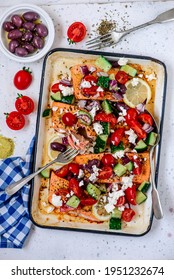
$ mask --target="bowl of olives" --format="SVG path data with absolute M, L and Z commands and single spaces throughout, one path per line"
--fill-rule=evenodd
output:
M 52 45 L 54 40 L 55 32 L 54 26 L 52 20 L 48 14 L 41 8 L 35 5 L 27 4 L 20 4 L 7 9 L 1 17 L 0 22 L 0 29 L 1 33 L 0 40 L 0 49 L 7 57 L 11 59 L 19 62 L 26 63 L 32 62 L 40 59 L 49 51 Z

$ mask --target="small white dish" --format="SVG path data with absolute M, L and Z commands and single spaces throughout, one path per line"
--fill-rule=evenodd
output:
M 29 4 L 20 4 L 11 7 L 4 12 L 0 19 L 0 49 L 3 53 L 5 55 L 10 59 L 18 62 L 27 63 L 33 62 L 38 60 L 42 58 L 50 49 L 53 43 L 55 35 L 55 30 L 52 19 L 50 17 L 43 9 L 35 5 Z M 29 11 L 33 11 L 39 14 L 40 18 L 40 21 L 46 26 L 48 30 L 48 34 L 45 38 L 45 43 L 43 48 L 36 51 L 35 52 L 24 57 L 18 56 L 12 53 L 8 50 L 8 41 L 6 37 L 6 32 L 3 28 L 2 26 L 5 21 L 10 21 L 11 17 L 16 14 L 21 15 L 26 12 L 28 12 Z

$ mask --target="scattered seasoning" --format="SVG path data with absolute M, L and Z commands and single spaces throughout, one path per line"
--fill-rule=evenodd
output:
M 99 34 L 100 35 L 104 35 L 108 33 L 114 29 L 116 28 L 116 23 L 112 21 L 108 21 L 107 19 L 103 19 L 100 23 L 97 29 L 97 30 Z
M 14 143 L 12 139 L 4 137 L 5 136 L 0 135 L 0 158 L 3 159 L 4 159 L 12 155 L 14 151 Z

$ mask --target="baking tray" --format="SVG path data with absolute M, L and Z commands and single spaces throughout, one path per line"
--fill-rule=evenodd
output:
M 40 88 L 40 95 L 38 107 L 38 111 L 36 129 L 36 139 L 33 166 L 33 172 L 44 164 L 42 158 L 45 136 L 45 119 L 41 117 L 43 110 L 47 107 L 49 88 L 51 81 L 54 62 L 63 57 L 67 59 L 82 58 L 91 59 L 95 59 L 97 56 L 102 55 L 111 60 L 116 60 L 122 57 L 128 58 L 130 63 L 137 63 L 145 67 L 149 67 L 155 71 L 157 77 L 154 101 L 154 109 L 146 107 L 153 115 L 159 127 L 159 130 L 161 137 L 160 143 L 156 149 L 156 155 L 154 163 L 155 165 L 155 181 L 158 182 L 158 175 L 160 159 L 161 142 L 162 138 L 163 123 L 166 95 L 167 73 L 165 64 L 157 59 L 145 56 L 121 54 L 105 52 L 88 51 L 59 48 L 49 51 L 44 60 Z M 110 230 L 99 224 L 81 224 L 74 222 L 59 223 L 55 215 L 43 214 L 39 208 L 39 192 L 41 181 L 40 183 L 41 177 L 37 176 L 32 180 L 32 184 L 30 198 L 30 207 L 29 205 L 31 219 L 35 225 L 43 228 L 84 231 L 100 233 L 134 236 L 141 236 L 149 232 L 151 228 L 153 217 L 151 194 L 151 191 L 148 192 L 148 198 L 144 204 L 138 205 L 140 217 L 130 222 L 126 228 L 122 230 Z

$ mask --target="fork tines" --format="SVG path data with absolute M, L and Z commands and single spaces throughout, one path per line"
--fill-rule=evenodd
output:
M 87 41 L 86 45 L 88 46 L 88 49 L 97 49 L 103 47 L 112 46 L 110 45 L 114 44 L 113 37 L 112 39 L 112 35 L 113 34 L 109 33 L 102 36 L 99 36 L 95 38 L 88 41 Z
M 75 149 L 70 148 L 66 150 L 63 154 L 65 159 L 68 160 L 76 156 L 76 154 L 77 156 L 79 152 Z

